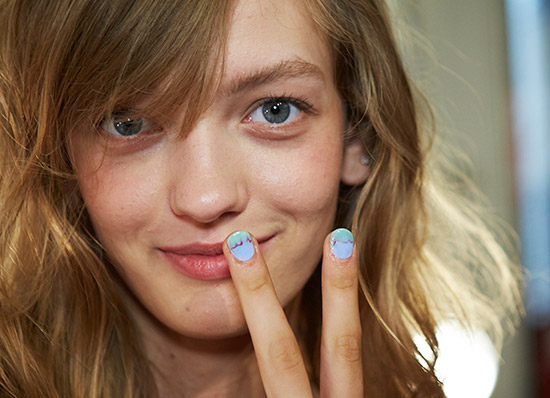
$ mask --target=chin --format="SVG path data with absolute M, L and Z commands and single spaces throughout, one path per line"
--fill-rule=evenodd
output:
M 211 290 L 210 294 L 197 294 L 191 299 L 187 298 L 184 302 L 173 302 L 169 305 L 162 308 L 144 306 L 140 299 L 139 305 L 141 314 L 137 316 L 157 330 L 169 331 L 188 338 L 203 340 L 216 340 L 229 339 L 248 334 L 247 324 L 235 291 L 229 292 L 225 289 L 217 289 L 214 294 Z
M 236 314 L 225 314 L 221 316 L 209 313 L 206 313 L 199 316 L 188 316 L 183 319 L 174 320 L 173 322 L 158 320 L 158 326 L 160 329 L 169 330 L 173 333 L 186 339 L 213 341 L 229 340 L 244 336 L 248 336 L 248 328 L 244 316 Z

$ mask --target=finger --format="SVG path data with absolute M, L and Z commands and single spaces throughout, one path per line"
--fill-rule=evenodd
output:
M 358 266 L 352 233 L 345 229 L 338 229 L 325 239 L 322 272 L 323 321 L 321 347 L 321 393 L 323 397 L 363 397 L 363 382 L 361 344 L 361 327 L 358 302 Z
M 251 336 L 263 383 L 268 397 L 272 398 L 303 397 L 311 397 L 311 388 L 300 350 L 274 289 L 268 270 L 259 250 L 257 242 L 248 232 L 238 231 L 229 236 L 224 243 L 224 253 L 229 264 L 230 273 L 237 291 Z

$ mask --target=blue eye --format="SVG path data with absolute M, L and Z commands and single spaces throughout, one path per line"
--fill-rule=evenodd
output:
M 121 115 L 113 115 L 113 116 L 103 121 L 102 126 L 103 130 L 113 135 L 127 137 L 134 136 L 144 131 L 150 130 L 151 127 L 149 122 L 144 118 L 137 118 L 133 119 L 129 117 Z
M 250 121 L 273 124 L 287 123 L 295 119 L 301 111 L 298 107 L 287 100 L 280 99 L 276 99 L 265 102 L 256 108 L 249 116 Z

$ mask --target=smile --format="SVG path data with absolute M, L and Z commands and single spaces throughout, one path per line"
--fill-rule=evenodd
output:
M 177 247 L 162 247 L 158 249 L 171 266 L 177 271 L 191 278 L 199 280 L 213 280 L 229 278 L 230 276 L 229 267 L 222 250 L 223 242 L 211 244 L 195 243 Z M 273 237 L 274 235 L 258 239 L 261 251 L 264 251 L 267 244 Z

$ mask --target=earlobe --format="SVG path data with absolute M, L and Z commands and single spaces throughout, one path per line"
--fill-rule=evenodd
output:
M 350 186 L 363 184 L 366 181 L 370 174 L 369 156 L 365 154 L 363 147 L 358 139 L 345 145 L 343 156 L 341 178 L 342 183 Z

